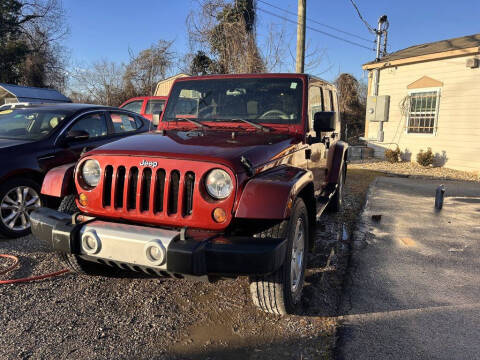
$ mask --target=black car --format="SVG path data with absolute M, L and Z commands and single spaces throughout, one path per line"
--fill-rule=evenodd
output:
M 0 109 L 0 234 L 11 237 L 25 236 L 30 230 L 29 214 L 36 208 L 46 200 L 39 195 L 44 175 L 51 168 L 76 161 L 82 152 L 123 137 L 148 131 L 152 126 L 150 121 L 135 113 L 117 108 L 83 104 L 38 104 Z

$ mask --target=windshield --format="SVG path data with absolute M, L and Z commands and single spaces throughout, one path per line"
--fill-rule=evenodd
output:
M 12 139 L 31 140 L 38 140 L 49 135 L 64 119 L 68 115 L 64 112 L 44 109 L 31 109 L 23 108 L 21 109 L 13 109 L 0 111 L 0 137 Z
M 175 84 L 170 95 L 163 121 L 173 121 L 183 118 L 188 118 L 200 121 L 232 121 L 243 119 L 259 123 L 286 124 L 298 124 L 301 120 L 302 96 L 302 79 L 282 78 L 232 78 L 230 79 L 217 79 L 182 81 Z

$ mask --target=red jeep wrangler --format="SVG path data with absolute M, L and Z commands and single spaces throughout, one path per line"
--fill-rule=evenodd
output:
M 157 131 L 120 140 L 85 153 L 75 166 L 73 176 L 69 165 L 54 169 L 46 175 L 42 193 L 64 198 L 59 212 L 43 207 L 31 214 L 33 234 L 48 244 L 52 252 L 57 252 L 71 271 L 96 275 L 112 268 L 140 271 L 156 276 L 169 276 L 180 279 L 189 276 L 211 280 L 249 275 L 252 301 L 264 311 L 279 314 L 292 313 L 300 300 L 303 286 L 307 251 L 312 250 L 315 221 L 327 207 L 335 212 L 341 207 L 343 187 L 346 173 L 346 143 L 338 140 L 340 126 L 335 87 L 320 79 L 302 74 L 248 74 L 178 78 L 173 86 Z

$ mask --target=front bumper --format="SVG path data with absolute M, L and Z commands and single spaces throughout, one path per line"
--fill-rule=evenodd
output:
M 283 239 L 241 237 L 225 237 L 221 234 L 205 235 L 201 238 L 190 238 L 187 231 L 184 241 L 180 231 L 103 221 L 94 219 L 81 223 L 75 224 L 72 216 L 46 208 L 41 208 L 31 213 L 31 226 L 33 235 L 44 243 L 50 252 L 64 252 L 78 255 L 86 260 L 157 275 L 175 274 L 199 276 L 210 275 L 228 276 L 251 275 L 262 275 L 274 272 L 284 263 L 287 242 Z M 152 261 L 146 250 L 153 243 L 165 252 L 164 260 Z M 98 246 L 89 247 L 84 245 L 88 236 L 94 237 Z

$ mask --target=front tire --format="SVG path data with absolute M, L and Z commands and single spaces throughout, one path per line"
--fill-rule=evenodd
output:
M 30 233 L 30 215 L 32 211 L 42 206 L 40 195 L 40 185 L 35 181 L 25 178 L 15 178 L 7 181 L 0 186 L 0 234 L 13 238 L 24 236 Z
M 307 209 L 303 200 L 299 198 L 295 201 L 291 216 L 289 220 L 276 225 L 269 231 L 287 238 L 287 247 L 286 256 L 283 265 L 275 272 L 268 275 L 250 277 L 250 290 L 253 302 L 257 307 L 266 312 L 281 315 L 291 314 L 295 313 L 297 307 L 300 302 L 304 283 L 306 256 L 306 252 L 308 248 L 309 229 Z
M 68 253 L 60 252 L 58 256 L 60 260 L 70 271 L 81 274 L 92 275 L 106 275 L 112 273 L 114 269 L 111 268 L 104 265 L 88 261 L 83 259 L 77 255 Z M 60 204 L 58 211 L 71 215 L 79 211 L 75 201 L 75 195 L 70 195 L 63 198 Z

